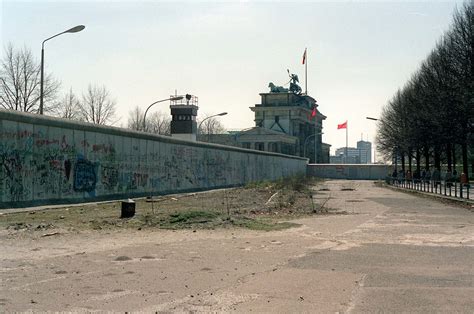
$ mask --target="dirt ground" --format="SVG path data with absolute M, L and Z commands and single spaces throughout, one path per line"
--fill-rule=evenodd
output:
M 265 186 L 174 196 L 153 203 L 144 201 L 137 203 L 137 218 L 120 221 L 118 204 L 103 204 L 91 209 L 81 206 L 29 213 L 5 214 L 0 217 L 0 234 L 2 255 L 0 308 L 4 311 L 61 311 L 84 312 L 96 311 L 191 312 L 367 312 L 397 309 L 371 306 L 371 298 L 365 299 L 365 289 L 372 279 L 373 271 L 389 266 L 385 273 L 397 274 L 396 263 L 404 253 L 394 250 L 392 245 L 421 248 L 428 247 L 468 248 L 466 256 L 471 256 L 474 241 L 472 216 L 463 209 L 451 209 L 455 214 L 450 219 L 435 217 L 437 221 L 413 227 L 417 209 L 396 210 L 391 214 L 392 199 L 416 205 L 419 198 L 375 186 L 372 182 L 354 181 L 329 181 L 314 183 L 309 191 L 278 197 L 282 189 Z M 454 289 L 447 294 L 454 302 L 451 308 L 437 307 L 443 310 L 463 312 L 474 306 L 469 296 L 474 291 L 467 281 L 467 289 Z M 473 277 L 471 264 L 462 256 L 455 257 L 458 262 L 437 264 L 440 274 L 455 270 Z M 371 260 L 359 260 L 357 256 L 384 257 L 383 263 L 368 270 Z M 215 213 L 213 215 L 178 215 L 178 207 L 184 205 L 193 212 Z M 430 311 L 429 304 L 437 306 L 435 297 L 424 307 L 410 306 L 409 311 Z M 445 210 L 445 205 L 423 200 L 423 205 L 427 202 L 441 215 Z M 416 260 L 412 259 L 413 265 L 408 265 L 408 273 L 417 273 Z M 381 252 L 379 245 L 390 245 L 391 249 Z M 387 304 L 390 298 L 379 296 L 381 303 Z M 443 232 L 449 222 L 456 227 Z M 359 255 L 358 250 L 368 248 L 369 252 Z M 354 256 L 339 255 L 355 252 Z M 437 255 L 428 251 L 429 258 Z M 245 225 L 241 220 L 253 222 Z M 157 215 L 156 219 L 144 218 Z
M 327 200 L 317 189 L 317 180 L 313 178 L 294 177 L 287 180 L 254 183 L 242 188 L 223 189 L 204 192 L 161 196 L 137 199 L 134 204 L 136 211 L 135 217 L 127 219 L 121 219 L 121 201 L 86 204 L 79 204 L 72 206 L 41 207 L 28 209 L 20 209 L 15 212 L 5 212 L 0 218 L 0 230 L 5 229 L 3 235 L 16 237 L 21 235 L 37 237 L 78 232 L 87 230 L 148 229 L 203 229 L 226 228 L 245 228 L 259 230 L 275 230 L 287 228 L 295 225 L 281 220 L 283 220 L 315 214 L 336 213 L 324 205 Z

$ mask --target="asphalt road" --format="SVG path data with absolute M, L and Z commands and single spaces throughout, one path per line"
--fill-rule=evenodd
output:
M 329 199 L 325 206 L 339 210 L 340 214 L 316 216 L 299 220 L 301 227 L 275 232 L 259 232 L 244 230 L 180 231 L 155 231 L 90 232 L 38 238 L 2 236 L 0 311 L 99 311 L 231 312 L 356 312 L 408 312 L 431 313 L 474 312 L 474 213 L 468 209 L 375 186 L 369 181 L 327 181 L 316 196 Z

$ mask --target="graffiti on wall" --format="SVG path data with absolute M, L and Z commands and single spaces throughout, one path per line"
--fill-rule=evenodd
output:
M 25 191 L 22 178 L 23 162 L 22 158 L 17 150 L 14 150 L 9 152 L 2 149 L 0 153 L 0 166 L 2 171 L 1 174 L 0 181 L 4 189 L 2 189 L 2 194 L 7 193 L 13 201 L 17 201 L 22 200 Z
M 173 143 L 132 138 L 118 135 L 110 135 L 98 132 L 67 129 L 10 121 L 2 120 L 0 132 L 0 203 L 5 202 L 57 199 L 73 199 L 109 195 L 121 193 L 138 193 L 212 188 L 229 185 L 244 184 L 250 179 L 259 180 L 281 176 L 283 172 L 290 175 L 305 169 L 304 161 L 284 164 L 289 161 L 282 157 L 276 163 L 265 155 L 261 155 L 258 163 L 256 158 L 249 158 L 246 152 L 224 150 L 207 146 L 188 146 L 183 143 Z
M 96 189 L 97 177 L 95 167 L 93 163 L 84 159 L 80 159 L 76 161 L 74 169 L 74 181 L 73 185 L 74 191 L 79 192 L 92 192 Z
M 115 188 L 116 185 L 117 187 L 118 181 L 118 177 L 119 173 L 118 168 L 112 165 L 103 165 L 101 168 L 101 182 L 102 184 L 105 188 L 110 190 Z

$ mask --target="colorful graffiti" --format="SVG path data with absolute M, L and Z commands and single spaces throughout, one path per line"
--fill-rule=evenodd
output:
M 73 185 L 74 191 L 79 192 L 92 192 L 96 189 L 97 177 L 95 166 L 91 161 L 80 159 L 76 161 L 74 169 L 74 181 Z
M 4 186 L 4 190 L 8 193 L 13 201 L 19 201 L 23 199 L 24 192 L 25 192 L 23 184 L 22 176 L 23 168 L 23 163 L 22 157 L 17 150 L 13 150 L 9 152 L 2 149 L 2 151 L 0 154 L 0 166 L 2 170 L 1 175 L 2 173 L 1 180 Z
M 103 186 L 110 190 L 115 188 L 117 186 L 118 182 L 118 178 L 119 172 L 116 166 L 109 166 L 103 165 L 101 168 L 101 182 Z
M 102 129 L 91 126 L 87 131 L 77 128 L 74 123 L 63 121 L 64 127 L 45 125 L 46 117 L 41 125 L 30 124 L 21 114 L 11 119 L 12 114 L 8 114 L 9 119 L 1 118 L 7 115 L 0 109 L 0 207 L 5 203 L 21 201 L 34 201 L 93 198 L 99 196 L 116 195 L 122 193 L 128 197 L 135 194 L 169 192 L 178 192 L 182 190 L 215 188 L 223 186 L 244 184 L 249 180 L 275 179 L 284 175 L 290 175 L 305 171 L 305 160 L 288 157 L 276 157 L 257 152 L 250 154 L 246 151 L 227 150 L 216 147 L 193 145 L 188 147 L 185 143 L 164 141 L 157 139 L 139 139 L 135 137 L 128 137 L 125 130 L 121 136 L 116 130 L 114 135 L 108 134 Z M 256 155 L 260 158 L 248 158 Z

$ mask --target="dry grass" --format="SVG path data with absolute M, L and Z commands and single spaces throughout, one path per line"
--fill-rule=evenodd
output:
M 136 200 L 136 214 L 133 218 L 121 219 L 121 201 L 80 206 L 58 208 L 29 212 L 6 214 L 0 216 L 0 229 L 7 229 L 11 231 L 40 231 L 47 233 L 49 229 L 58 229 L 70 231 L 127 228 L 134 228 L 138 229 L 149 228 L 179 229 L 188 228 L 196 229 L 201 228 L 205 229 L 239 227 L 257 230 L 277 230 L 296 226 L 284 220 L 315 213 L 310 195 L 317 193 L 314 187 L 319 181 L 302 177 L 296 177 L 272 182 L 263 182 L 255 183 L 246 187 L 170 196 L 154 197 L 152 201 L 143 199 Z

